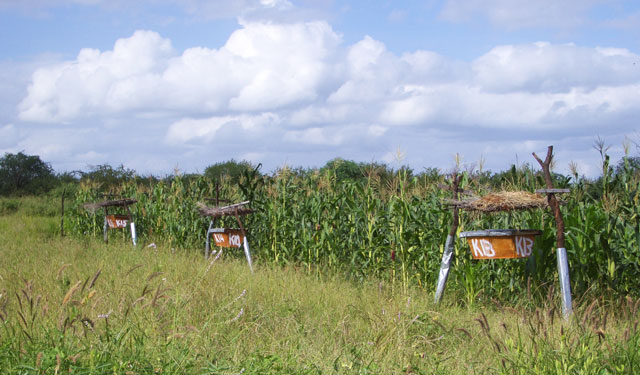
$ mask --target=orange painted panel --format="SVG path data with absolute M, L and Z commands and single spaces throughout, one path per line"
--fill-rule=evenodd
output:
M 494 259 L 517 258 L 522 258 L 529 257 L 532 253 L 534 241 L 534 235 L 516 235 L 514 236 L 507 236 L 467 237 L 473 259 Z
M 109 228 L 113 229 L 120 228 L 126 228 L 127 224 L 128 226 L 129 216 L 125 215 L 107 215 L 106 217 Z
M 241 247 L 244 241 L 244 237 L 240 229 L 224 229 L 224 231 L 211 233 L 216 246 L 221 247 Z

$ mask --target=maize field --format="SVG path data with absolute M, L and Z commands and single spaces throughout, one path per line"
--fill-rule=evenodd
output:
M 444 202 L 453 197 L 443 186 L 449 182 L 446 174 L 432 173 L 413 176 L 401 170 L 389 179 L 382 180 L 373 174 L 358 180 L 339 180 L 333 171 L 299 171 L 283 168 L 270 175 L 246 173 L 235 186 L 226 179 L 213 181 L 202 176 L 177 175 L 148 185 L 128 181 L 108 191 L 139 201 L 131 207 L 140 240 L 139 246 L 160 241 L 182 251 L 203 253 L 208 219 L 197 214 L 196 203 L 215 196 L 218 183 L 221 197 L 237 202 L 251 199 L 251 208 L 257 212 L 243 218 L 255 262 L 259 264 L 294 265 L 312 272 L 336 271 L 356 280 L 390 280 L 399 289 L 412 285 L 431 290 L 437 279 L 444 243 L 452 222 L 452 211 Z M 571 193 L 559 197 L 566 202 L 561 208 L 565 222 L 572 289 L 579 296 L 589 293 L 621 295 L 638 295 L 640 284 L 640 179 L 636 170 L 627 163 L 616 173 L 604 156 L 602 177 L 594 181 L 576 176 L 554 175 L 556 188 L 571 188 Z M 467 242 L 458 239 L 447 294 L 452 293 L 468 303 L 493 300 L 508 301 L 547 296 L 557 283 L 555 252 L 555 223 L 550 209 L 489 214 L 461 211 L 459 231 L 487 229 L 540 229 L 544 233 L 536 239 L 532 256 L 525 259 L 472 261 Z M 495 175 L 473 171 L 464 173 L 461 187 L 480 195 L 497 190 L 530 191 L 545 187 L 540 171 L 524 165 Z M 83 203 L 100 201 L 105 188 L 86 180 L 82 183 L 65 218 L 67 232 L 82 236 L 102 237 L 103 211 L 89 212 L 83 208 Z M 226 217 L 225 227 L 237 227 L 235 219 Z M 235 256 L 242 257 L 242 251 L 230 251 Z M 110 231 L 112 237 L 123 236 Z

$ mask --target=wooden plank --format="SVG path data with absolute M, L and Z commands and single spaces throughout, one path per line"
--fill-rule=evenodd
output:
M 477 237 L 493 237 L 524 236 L 531 235 L 535 236 L 543 234 L 541 230 L 522 229 L 489 229 L 485 230 L 470 231 L 460 232 L 459 236 L 460 238 Z
M 242 202 L 226 206 L 218 207 L 219 210 L 225 210 L 237 207 L 240 207 L 246 205 L 250 203 L 250 201 L 244 201 Z
M 249 214 L 255 211 L 245 207 L 243 207 L 251 202 L 249 201 L 245 201 L 240 203 L 219 207 L 209 207 L 204 204 L 200 202 L 197 203 L 198 210 L 202 216 L 207 216 L 214 217 L 214 218 L 226 216 L 233 216 L 237 215 L 240 216 Z
M 570 189 L 551 188 L 549 189 L 537 189 L 536 188 L 535 193 L 542 194 L 548 194 L 555 193 L 553 194 L 560 193 L 570 193 Z

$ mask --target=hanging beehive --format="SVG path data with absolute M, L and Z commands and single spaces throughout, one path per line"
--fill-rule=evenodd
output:
M 253 273 L 252 263 L 249 246 L 245 229 L 240 217 L 255 212 L 246 206 L 251 202 L 247 201 L 222 207 L 218 206 L 219 203 L 226 200 L 222 200 L 217 197 L 215 198 L 206 198 L 206 200 L 215 202 L 217 207 L 210 207 L 200 201 L 196 206 L 201 215 L 212 218 L 211 219 L 206 235 L 205 252 L 205 258 L 208 258 L 211 250 L 211 238 L 215 246 L 228 248 L 233 247 L 238 248 L 243 247 L 248 264 Z M 226 216 L 236 217 L 235 218 L 240 228 L 216 228 L 215 225 L 216 220 Z M 218 188 L 216 185 L 216 195 L 218 195 Z
M 538 230 L 495 229 L 485 230 L 461 232 L 459 236 L 467 239 L 473 259 L 495 259 L 524 258 L 529 257 L 532 253 L 535 236 L 539 236 L 542 232 Z
M 125 199 L 110 200 L 94 203 L 87 203 L 83 206 L 89 211 L 94 212 L 98 209 L 104 209 L 104 219 L 103 234 L 105 243 L 108 243 L 108 229 L 122 229 L 130 226 L 132 243 L 136 247 L 137 239 L 135 225 L 131 211 L 129 207 L 137 202 L 137 200 L 128 198 L 124 198 Z M 117 209 L 119 208 L 124 208 L 127 213 L 110 213 L 108 209 Z M 114 194 L 106 194 L 103 196 L 111 198 L 116 197 Z
M 541 230 L 519 229 L 490 229 L 476 231 L 460 232 L 459 237 L 467 239 L 473 259 L 495 259 L 526 258 L 532 254 L 535 237 L 541 234 Z M 547 207 L 547 201 L 543 195 L 519 191 L 512 192 L 502 191 L 504 192 L 492 193 L 480 198 L 476 197 L 470 199 L 458 201 L 450 201 L 451 204 L 459 208 L 483 212 L 493 212 L 522 210 Z

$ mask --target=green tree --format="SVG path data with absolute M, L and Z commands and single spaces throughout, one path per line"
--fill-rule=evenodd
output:
M 5 195 L 13 195 L 36 194 L 49 191 L 54 185 L 56 179 L 52 168 L 49 163 L 42 161 L 39 156 L 29 155 L 20 152 L 16 154 L 6 153 L 0 160 L 0 194 Z
M 257 172 L 257 167 L 247 160 L 237 161 L 232 159 L 227 161 L 213 164 L 207 167 L 204 172 L 205 176 L 215 181 L 220 181 L 221 178 L 225 176 L 229 179 L 231 183 L 236 184 L 240 182 L 240 177 L 247 173 Z
M 630 174 L 638 174 L 640 171 L 640 156 L 624 156 L 616 165 L 615 170 L 615 174 L 618 175 L 625 173 Z
M 108 164 L 101 164 L 103 165 L 90 166 L 90 172 L 81 172 L 81 180 L 90 180 L 95 181 L 101 184 L 103 189 L 108 189 L 113 186 L 133 179 L 137 176 L 135 170 L 125 168 L 122 164 L 118 167 L 114 168 Z
M 337 181 L 352 180 L 359 180 L 365 177 L 365 172 L 362 167 L 362 165 L 360 165 L 354 161 L 350 160 L 346 160 L 338 157 L 330 160 L 321 168 L 321 172 L 331 171 L 335 173 L 336 179 Z

